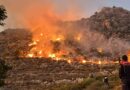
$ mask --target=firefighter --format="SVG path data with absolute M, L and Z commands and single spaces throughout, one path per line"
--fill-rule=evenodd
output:
M 106 75 L 103 79 L 103 83 L 108 87 L 109 87 L 109 81 L 107 76 Z
M 119 75 L 120 78 L 122 83 L 122 90 L 130 90 L 130 62 L 129 64 L 127 55 L 123 55 L 122 58 L 122 60 L 120 62 Z
M 93 72 L 89 74 L 89 78 L 94 78 L 94 73 Z

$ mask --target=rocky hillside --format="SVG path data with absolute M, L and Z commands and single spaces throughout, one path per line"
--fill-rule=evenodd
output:
M 87 27 L 89 26 L 90 30 L 93 30 L 99 32 L 103 34 L 107 37 L 108 37 L 108 38 L 112 36 L 122 38 L 127 40 L 130 41 L 130 11 L 127 10 L 120 7 L 116 7 L 114 5 L 111 9 L 111 7 L 105 7 L 100 10 L 102 11 L 97 12 L 89 18 L 84 18 L 76 22 L 79 24 L 76 24 L 86 28 Z
M 29 50 L 28 45 L 31 41 L 32 39 L 32 34 L 28 31 L 25 29 L 7 29 L 1 32 L 0 33 L 0 52 L 1 50 L 0 55 L 0 57 L 8 57 L 12 56 L 10 57 L 15 57 L 19 56 L 20 53 L 22 53 L 22 55 L 26 54 L 28 50 Z

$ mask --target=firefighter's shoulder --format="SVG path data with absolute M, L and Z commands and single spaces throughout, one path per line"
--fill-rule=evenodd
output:
M 130 65 L 130 62 L 125 61 L 121 61 L 120 64 L 125 65 Z

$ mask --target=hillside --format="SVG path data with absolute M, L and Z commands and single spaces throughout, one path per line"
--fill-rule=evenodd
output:
M 93 30 L 99 32 L 103 34 L 107 37 L 110 38 L 112 36 L 117 37 L 128 40 L 129 42 L 130 40 L 130 11 L 127 10 L 120 7 L 116 7 L 114 5 L 111 9 L 111 7 L 105 7 L 100 10 L 102 11 L 97 12 L 89 18 L 84 18 L 76 22 L 79 23 L 76 25 L 81 25 L 81 26 L 86 28 L 87 27 L 89 26 L 90 30 Z
M 6 83 L 6 88 L 10 88 L 12 90 L 27 90 L 27 87 L 30 90 L 36 89 L 37 90 L 41 90 L 46 89 L 48 90 L 53 86 L 57 85 L 61 83 L 75 83 L 79 81 L 79 80 L 83 80 L 83 78 L 87 77 L 89 72 L 93 70 L 90 68 L 88 68 L 88 70 L 85 69 L 88 67 L 91 67 L 91 65 L 87 64 L 81 64 L 77 63 L 69 64 L 65 61 L 57 61 L 45 58 L 22 58 L 17 60 L 11 59 L 6 59 L 6 62 L 14 68 L 7 73 L 7 77 L 5 81 Z M 98 67 L 96 69 L 98 72 L 99 68 L 97 65 L 94 67 Z
M 56 33 L 64 33 L 66 39 L 62 42 L 52 42 L 48 37 L 48 43 L 51 43 L 54 48 L 52 49 L 55 50 L 58 43 L 58 45 L 57 50 L 60 51 L 61 47 L 67 48 L 71 51 L 69 52 L 72 53 L 76 55 L 77 57 L 77 54 L 84 55 L 88 57 L 95 56 L 100 56 L 100 54 L 97 49 L 100 48 L 101 48 L 103 52 L 103 56 L 111 57 L 112 56 L 114 57 L 118 53 L 123 54 L 127 52 L 130 48 L 129 46 L 130 36 L 130 11 L 124 9 L 120 7 L 115 7 L 111 8 L 109 7 L 105 7 L 100 10 L 102 11 L 97 12 L 89 18 L 84 18 L 80 20 L 76 21 L 63 22 L 59 22 L 59 25 L 61 30 L 58 32 Z M 27 54 L 32 47 L 28 47 L 28 45 L 31 41 L 32 43 L 32 33 L 30 33 L 30 30 L 22 29 L 8 29 L 0 33 L 0 49 L 2 53 L 1 52 L 0 56 L 19 56 L 21 53 L 23 56 Z M 76 41 L 75 38 L 75 37 L 79 37 L 80 41 Z M 81 35 L 79 34 L 82 33 Z M 14 48 L 15 46 L 15 50 Z
M 105 87 L 102 82 L 102 78 L 107 74 L 110 78 L 111 85 L 110 90 L 119 90 L 120 86 L 120 82 L 118 76 L 118 65 L 112 64 L 103 65 L 99 62 L 95 64 L 86 63 L 86 62 L 81 60 L 92 60 L 90 61 L 97 60 L 109 60 L 113 60 L 109 57 L 117 58 L 119 53 L 121 55 L 129 49 L 130 37 L 130 11 L 124 9 L 119 7 L 115 7 L 111 8 L 105 6 L 101 11 L 97 12 L 89 18 L 85 18 L 77 21 L 68 22 L 64 22 L 60 23 L 61 27 L 66 30 L 64 35 L 68 38 L 62 41 L 61 43 L 59 38 L 57 41 L 52 41 L 50 38 L 46 40 L 50 43 L 46 45 L 51 44 L 53 48 L 57 53 L 60 49 L 64 49 L 68 50 L 69 54 L 68 56 L 62 55 L 66 59 L 65 60 L 58 60 L 60 59 L 54 60 L 55 55 L 53 54 L 51 58 L 39 57 L 34 57 L 28 58 L 23 56 L 27 56 L 27 54 L 33 46 L 29 46 L 30 42 L 32 42 L 32 34 L 29 30 L 23 29 L 8 29 L 0 33 L 0 51 L 1 49 L 0 57 L 6 61 L 6 63 L 12 67 L 12 70 L 8 70 L 7 77 L 5 80 L 6 85 L 3 87 L 8 90 L 10 89 L 13 90 L 40 90 L 84 90 L 92 90 L 91 88 L 95 88 L 93 90 L 100 90 Z M 90 81 L 87 79 L 90 73 L 94 72 L 95 76 L 94 80 Z M 81 33 L 79 32 L 83 32 L 82 37 L 75 40 L 75 35 Z M 66 60 L 74 60 L 77 62 L 69 62 L 65 61 Z M 22 57 L 22 59 L 20 56 L 22 52 Z M 99 86 L 101 84 L 101 89 Z
M 60 89 L 61 86 L 62 88 L 62 85 L 69 84 L 69 86 L 83 82 L 84 78 L 87 78 L 92 71 L 96 76 L 96 77 L 100 75 L 99 69 L 100 71 L 100 66 L 96 64 L 92 65 L 88 63 L 84 64 L 78 63 L 77 62 L 73 63 L 70 64 L 65 61 L 58 61 L 50 59 L 44 58 L 21 58 L 16 60 L 14 59 L 8 59 L 4 60 L 11 66 L 12 66 L 12 70 L 8 71 L 7 76 L 7 77 L 5 80 L 5 84 L 7 84 L 3 87 L 8 90 L 29 90 L 50 90 L 83 90 L 81 89 L 70 89 L 64 88 L 66 89 Z M 102 65 L 102 74 L 105 75 L 114 75 L 116 71 L 115 68 L 114 64 L 110 65 Z M 55 89 L 55 88 L 59 88 L 59 89 Z
M 102 49 L 104 52 L 105 56 L 111 56 L 115 57 L 115 55 L 121 55 L 128 52 L 130 48 L 129 44 L 130 42 L 130 11 L 127 10 L 120 7 L 115 7 L 114 5 L 111 9 L 111 7 L 105 7 L 103 8 L 99 11 L 94 13 L 94 15 L 93 15 L 88 18 L 83 18 L 80 20 L 68 22 L 66 22 L 66 26 L 63 27 L 65 27 L 73 29 L 75 31 L 80 31 L 85 33 L 82 35 L 84 40 L 82 42 L 83 47 L 89 50 L 87 50 L 89 53 L 86 54 L 92 53 L 93 56 L 93 52 L 90 51 L 94 51 L 92 50 L 96 51 L 98 47 L 99 48 L 103 48 Z
M 28 49 L 28 44 L 30 43 L 32 39 L 32 35 L 31 32 L 27 31 L 29 30 L 23 29 L 7 29 L 1 32 L 0 33 L 0 48 L 1 54 L 0 52 L 0 57 L 18 57 L 20 53 L 25 54 L 28 52 L 29 48 Z

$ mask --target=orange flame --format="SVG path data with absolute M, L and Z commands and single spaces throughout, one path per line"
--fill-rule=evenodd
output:
M 48 57 L 53 58 L 57 57 L 56 56 L 55 54 L 49 54 Z
M 103 63 L 100 61 L 97 63 L 100 65 Z
M 82 63 L 85 64 L 86 62 L 86 60 L 82 60 Z
M 32 58 L 34 55 L 32 54 L 28 54 L 27 56 Z
M 76 13 L 75 10 L 69 10 L 63 15 L 61 13 L 61 15 L 56 13 L 55 8 L 51 3 L 48 3 L 48 5 L 42 5 L 44 6 L 37 5 L 33 6 L 29 6 L 24 13 L 26 14 L 24 15 L 27 21 L 24 22 L 24 25 L 28 26 L 26 27 L 32 30 L 31 31 L 33 35 L 33 42 L 28 45 L 28 46 L 32 47 L 32 48 L 28 54 L 27 53 L 27 57 L 45 57 L 54 59 L 58 61 L 61 59 L 63 59 L 70 63 L 72 62 L 72 60 L 68 60 L 68 57 L 64 57 L 70 53 L 69 50 L 70 50 L 69 48 L 65 46 L 64 41 L 65 41 L 67 37 L 65 28 L 62 27 L 58 24 L 65 20 L 62 19 L 69 19 L 71 20 L 78 16 L 75 14 L 73 14 L 73 11 Z M 81 32 L 79 35 L 79 33 L 75 35 L 77 36 L 72 37 L 77 41 L 80 41 L 82 36 Z M 55 50 L 54 50 L 54 44 L 56 44 L 56 49 L 58 48 L 58 44 L 60 48 L 61 49 Z M 85 63 L 85 61 L 80 61 L 83 63 Z M 34 12 L 35 10 L 35 14 Z
M 66 61 L 70 64 L 73 62 L 70 60 Z

